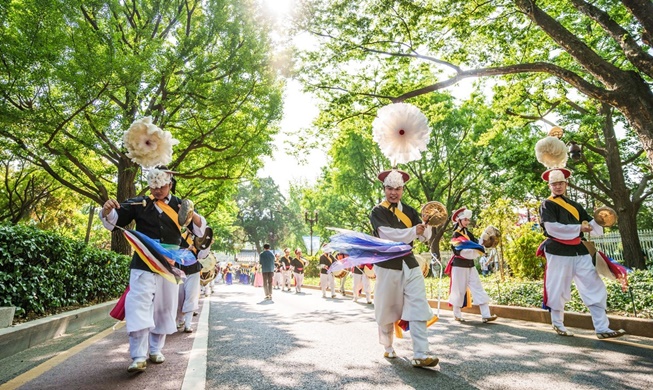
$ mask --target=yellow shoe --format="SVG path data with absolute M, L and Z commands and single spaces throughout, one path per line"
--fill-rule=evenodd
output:
M 605 332 L 596 334 L 598 339 L 616 338 L 619 337 L 626 335 L 626 331 L 622 329 L 615 331 Z
M 491 322 L 496 320 L 498 318 L 497 315 L 492 315 L 489 317 L 482 318 L 482 322 L 485 323 Z
M 394 350 L 390 352 L 384 352 L 384 358 L 386 358 L 393 359 L 397 357 L 397 355 L 395 351 Z
M 432 356 L 427 356 L 426 358 L 420 359 L 412 359 L 411 363 L 412 363 L 413 367 L 432 367 L 436 366 L 439 362 L 439 358 Z
M 562 330 L 556 326 L 554 324 L 553 328 L 559 336 L 572 337 L 575 335 L 571 332 L 566 330 Z
M 146 370 L 147 362 L 143 360 L 141 361 L 133 361 L 131 365 L 129 366 L 127 371 L 130 373 L 138 372 L 142 372 Z
M 159 353 L 155 354 L 151 354 L 150 353 L 149 358 L 152 363 L 159 364 L 163 363 L 165 360 L 165 358 L 163 354 Z

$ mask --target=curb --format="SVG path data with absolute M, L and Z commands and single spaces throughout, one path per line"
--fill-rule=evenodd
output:
M 496 314 L 500 318 L 507 318 L 531 322 L 551 324 L 550 313 L 546 310 L 534 308 L 527 308 L 511 306 L 495 305 L 490 305 L 492 314 Z M 608 315 L 610 326 L 613 330 L 623 329 L 630 335 L 653 338 L 653 320 L 649 319 L 634 318 Z M 586 313 L 564 312 L 564 326 L 585 329 L 594 330 L 592 319 L 590 315 Z M 470 308 L 464 308 L 462 312 L 476 314 L 481 314 L 478 305 L 474 305 Z M 443 301 L 440 305 L 440 310 L 452 310 L 448 303 Z M 433 308 L 437 308 L 437 300 L 429 300 L 429 305 Z
M 0 360 L 8 357 L 44 342 L 61 336 L 67 333 L 73 332 L 87 325 L 109 318 L 109 313 L 118 300 L 114 300 L 97 305 L 83 308 L 72 311 L 50 316 L 9 327 L 0 329 Z
M 544 309 L 497 305 L 490 305 L 491 312 L 501 318 L 507 318 L 531 322 L 551 324 L 550 313 Z M 610 326 L 613 330 L 623 329 L 630 335 L 653 338 L 653 319 L 646 319 L 617 316 L 612 316 L 608 315 Z M 570 312 L 564 312 L 565 326 L 571 327 L 594 330 L 594 328 L 590 314 Z M 469 308 L 464 308 L 462 312 L 480 315 L 480 309 L 476 304 Z M 452 311 L 452 309 L 444 299 L 440 303 L 440 310 Z M 430 299 L 428 301 L 431 308 L 438 308 L 438 301 Z M 304 285 L 303 287 L 312 289 L 321 290 L 317 286 Z M 351 291 L 346 291 L 348 295 L 352 295 Z

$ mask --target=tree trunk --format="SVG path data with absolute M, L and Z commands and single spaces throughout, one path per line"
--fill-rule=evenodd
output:
M 128 158 L 121 156 L 119 162 L 118 171 L 117 194 L 117 201 L 122 202 L 133 197 L 136 195 L 135 182 L 136 177 L 139 170 L 138 166 L 131 162 Z M 126 255 L 131 255 L 131 248 L 129 244 L 122 233 L 119 229 L 115 229 L 112 234 L 111 246 L 111 250 Z
M 644 269 L 645 267 L 643 255 L 637 231 L 637 213 L 641 205 L 641 201 L 631 199 L 630 191 L 625 181 L 619 149 L 610 110 L 607 105 L 601 110 L 605 117 L 605 121 L 602 127 L 606 152 L 605 158 L 610 180 L 610 188 L 606 193 L 610 196 L 619 220 L 618 225 L 624 250 L 624 259 L 626 266 L 638 269 Z
M 645 263 L 641 246 L 637 230 L 636 217 L 636 212 L 631 208 L 627 208 L 618 212 L 619 222 L 619 228 L 623 250 L 623 255 L 625 266 L 635 269 L 645 269 Z
M 444 234 L 445 230 L 446 224 L 442 227 L 431 227 L 432 231 L 431 237 L 428 243 L 430 253 L 435 254 L 440 262 L 438 266 L 442 267 L 444 272 L 444 267 L 446 267 L 445 262 L 441 257 L 441 253 L 439 247 L 440 242 Z M 429 272 L 427 276 L 432 277 L 437 276 L 433 274 L 433 266 L 429 267 Z

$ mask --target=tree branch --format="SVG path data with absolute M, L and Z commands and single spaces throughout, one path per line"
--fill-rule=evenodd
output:
M 617 23 L 605 12 L 596 7 L 581 0 L 572 0 L 572 3 L 576 9 L 598 23 L 613 39 L 622 49 L 626 56 L 634 66 L 650 77 L 653 77 L 653 56 L 650 55 L 640 47 L 627 30 L 623 28 Z

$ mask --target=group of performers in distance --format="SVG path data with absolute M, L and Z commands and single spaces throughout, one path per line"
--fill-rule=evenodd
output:
M 375 237 L 401 244 L 402 252 L 373 263 L 376 278 L 375 299 L 375 318 L 378 326 L 379 342 L 384 348 L 384 357 L 390 359 L 398 357 L 392 342 L 401 329 L 410 331 L 413 351 L 412 365 L 416 367 L 434 367 L 440 360 L 431 352 L 426 328 L 437 320 L 427 301 L 423 274 L 411 248 L 414 240 L 426 241 L 430 238 L 432 229 L 413 208 L 401 201 L 409 174 L 397 169 L 380 172 L 378 178 L 383 184 L 385 200 L 373 208 L 369 217 Z M 559 336 L 573 336 L 564 326 L 564 305 L 570 298 L 571 281 L 575 280 L 582 299 L 589 309 L 598 339 L 603 339 L 623 336 L 626 331 L 610 329 L 606 311 L 607 291 L 592 262 L 592 258 L 581 240 L 584 234 L 601 235 L 602 229 L 582 206 L 566 197 L 567 179 L 571 173 L 567 168 L 548 169 L 542 176 L 547 183 L 552 195 L 542 202 L 540 210 L 541 221 L 546 239 L 539 249 L 546 259 L 544 303 L 550 311 L 553 328 Z M 179 328 L 192 333 L 190 325 L 193 312 L 198 309 L 200 265 L 175 264 L 173 271 L 165 262 L 149 262 L 146 248 L 135 251 L 130 267 L 129 290 L 125 297 L 125 317 L 132 363 L 128 367 L 128 372 L 143 372 L 148 361 L 159 364 L 165 361 L 163 350 L 167 334 L 173 334 Z M 189 238 L 189 233 L 198 238 L 207 237 L 206 219 L 194 211 L 186 226 L 179 225 L 178 214 L 182 200 L 173 194 L 175 183 L 172 172 L 163 167 L 148 171 L 147 179 L 151 196 L 130 199 L 122 204 L 110 198 L 98 213 L 107 230 L 122 228 L 135 221 L 136 231 L 164 245 L 187 248 L 199 259 L 204 255 L 195 241 Z M 473 301 L 480 306 L 482 323 L 495 321 L 498 317 L 490 313 L 488 296 L 481 285 L 473 260 L 485 250 L 467 228 L 472 214 L 464 207 L 452 213 L 454 228 L 452 243 L 454 254 L 447 267 L 451 280 L 450 302 L 456 321 L 464 321 L 461 309 L 468 303 L 467 289 L 471 290 Z M 296 280 L 295 292 L 301 293 L 305 263 L 299 250 L 292 259 L 287 248 L 279 261 L 281 288 L 290 290 L 290 271 Z M 320 260 L 323 297 L 328 286 L 334 293 L 334 281 L 327 276 L 333 260 L 328 248 Z M 185 282 L 180 286 L 175 281 L 180 269 L 185 275 Z M 265 295 L 271 299 L 271 289 Z
M 273 254 L 269 244 L 264 244 L 264 249 L 259 258 L 259 263 L 262 282 L 260 286 L 264 288 L 265 300 L 272 300 L 272 290 L 277 289 L 290 292 L 294 280 L 294 289 L 296 294 L 302 294 L 304 272 L 309 263 L 303 257 L 300 249 L 294 250 L 295 256 L 291 257 L 289 248 L 285 248 L 283 256 Z M 327 297 L 327 290 L 329 290 L 332 298 L 336 298 L 335 278 L 341 279 L 340 288 L 341 295 L 345 296 L 344 282 L 350 270 L 343 270 L 336 274 L 328 272 L 329 268 L 338 261 L 333 255 L 331 250 L 325 244 L 322 254 L 319 259 L 320 277 L 320 284 L 323 298 Z M 367 268 L 368 275 L 372 269 L 371 263 L 364 266 L 357 266 L 352 268 L 354 285 L 353 300 L 357 302 L 361 293 L 365 293 L 368 304 L 372 304 L 371 295 L 371 285 L 367 274 L 363 270 Z M 254 287 L 260 287 L 255 282 Z M 338 253 L 338 257 L 345 256 Z

